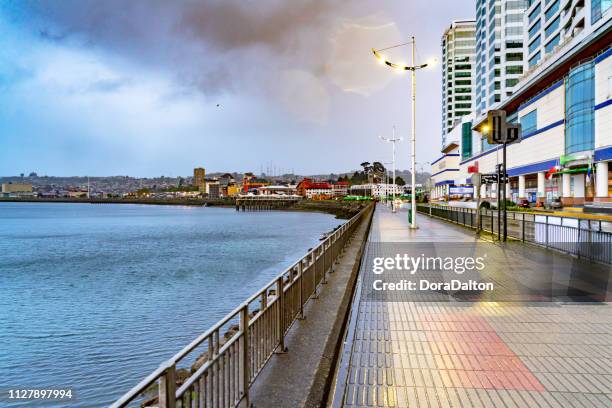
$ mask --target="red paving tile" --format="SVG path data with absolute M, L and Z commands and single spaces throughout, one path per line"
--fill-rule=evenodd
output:
M 432 352 L 445 353 L 439 358 L 435 355 L 432 361 L 436 364 L 434 369 L 439 371 L 446 386 L 452 384 L 456 387 L 464 388 L 518 390 L 527 391 L 545 391 L 544 387 L 515 353 L 505 343 L 490 324 L 483 317 L 464 313 L 450 313 L 448 314 L 424 314 L 418 317 L 424 320 L 416 323 L 421 323 Z

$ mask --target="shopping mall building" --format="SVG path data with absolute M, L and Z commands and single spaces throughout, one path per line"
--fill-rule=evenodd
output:
M 515 201 L 524 197 L 532 202 L 547 201 L 559 196 L 565 205 L 581 205 L 587 202 L 612 202 L 612 62 L 612 10 L 608 9 L 605 15 L 594 15 L 587 6 L 579 9 L 565 8 L 564 3 L 573 4 L 577 1 L 561 1 L 562 7 L 554 15 L 548 16 L 547 10 L 537 9 L 542 16 L 530 24 L 531 18 L 540 2 L 533 2 L 526 11 L 527 26 L 524 52 L 531 62 L 537 53 L 537 62 L 526 64 L 526 71 L 511 94 L 489 108 L 505 110 L 509 121 L 522 124 L 522 139 L 520 143 L 509 145 L 507 149 L 508 171 L 510 180 L 505 196 Z M 502 151 L 500 145 L 489 145 L 483 135 L 487 116 L 484 112 L 480 115 L 464 115 L 446 138 L 441 157 L 432 163 L 432 199 L 444 201 L 468 195 L 472 192 L 471 173 L 494 173 L 497 164 L 502 162 Z M 551 48 L 541 44 L 548 37 L 558 38 L 555 30 L 547 32 L 545 25 L 552 18 L 562 40 L 557 39 Z M 494 185 L 482 185 L 479 193 L 483 199 L 495 200 L 497 196 Z

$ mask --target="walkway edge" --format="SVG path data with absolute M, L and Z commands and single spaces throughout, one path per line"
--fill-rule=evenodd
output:
M 339 313 L 337 313 L 333 331 L 329 338 L 324 350 L 324 355 L 326 359 L 322 360 L 316 375 L 315 380 L 308 397 L 306 406 L 311 407 L 324 407 L 328 402 L 338 366 L 341 361 L 341 352 L 344 348 L 344 340 L 351 314 L 351 307 L 356 289 L 363 258 L 363 254 L 367 244 L 374 213 L 376 207 L 373 206 L 364 232 L 362 241 L 355 260 L 348 285 L 348 289 L 345 293 L 339 309 Z
M 373 206 L 356 230 L 351 241 L 347 245 L 339 263 L 335 265 L 335 272 L 328 275 L 328 281 L 320 292 L 317 300 L 308 303 L 305 309 L 306 320 L 297 320 L 287 334 L 285 343 L 288 348 L 288 353 L 277 354 L 271 359 L 258 376 L 251 388 L 251 401 L 256 408 L 269 407 L 319 407 L 324 405 L 331 383 L 342 342 L 359 271 L 363 250 L 367 241 L 374 211 Z

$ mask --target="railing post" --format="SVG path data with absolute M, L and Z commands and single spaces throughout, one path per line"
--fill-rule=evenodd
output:
M 522 216 L 522 229 L 521 238 L 524 243 L 525 240 L 525 235 L 526 231 L 525 224 L 525 214 L 523 211 Z
M 545 245 L 547 249 L 549 245 L 549 233 L 548 228 L 548 215 L 546 215 L 545 218 Z
M 316 265 L 316 249 L 314 249 L 311 254 L 311 264 L 313 280 L 313 287 L 312 298 L 314 299 L 318 299 L 317 290 L 317 286 Z
M 322 253 L 321 255 L 323 259 L 322 278 L 322 284 L 327 284 L 326 276 L 327 272 L 327 252 L 328 254 L 327 248 L 328 244 L 328 240 L 326 239 L 327 240 L 323 241 L 322 248 Z
M 577 244 L 576 253 L 577 257 L 579 260 L 581 256 L 580 251 L 581 245 L 580 241 L 581 237 L 581 221 L 582 220 L 578 219 L 578 232 L 577 241 L 576 246 Z
M 299 310 L 298 319 L 305 319 L 304 310 L 303 305 L 304 307 L 303 294 L 303 259 L 301 259 L 298 264 L 299 286 Z
M 249 408 L 250 403 L 249 402 L 250 371 L 249 332 L 249 323 L 248 306 L 246 303 L 240 311 L 240 318 L 239 327 L 241 332 L 240 347 L 239 370 L 239 382 L 240 380 L 239 389 L 241 398 L 240 407 Z
M 277 322 L 279 333 L 279 347 L 281 352 L 286 352 L 287 350 L 285 346 L 284 339 L 284 324 L 283 324 L 285 313 L 285 304 L 284 287 L 283 278 L 281 275 L 277 280 L 277 300 L 279 303 L 278 308 L 277 318 Z
M 166 370 L 163 375 L 160 379 L 158 396 L 159 400 L 159 408 L 175 408 L 176 404 L 175 396 L 176 390 L 176 366 L 173 362 Z

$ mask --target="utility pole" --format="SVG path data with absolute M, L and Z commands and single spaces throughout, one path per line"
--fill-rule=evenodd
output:
M 396 157 L 395 150 L 396 152 L 395 144 L 403 139 L 401 138 L 395 138 L 395 126 L 393 126 L 393 138 L 389 139 L 382 136 L 378 136 L 383 140 L 392 143 L 392 168 L 393 180 L 391 184 L 393 190 L 392 199 L 392 212 L 394 213 L 396 212 L 395 203 L 395 193 L 396 163 Z M 386 188 L 388 192 L 389 187 L 388 182 Z
M 412 138 L 411 142 L 412 154 L 412 167 L 411 182 L 412 186 L 411 201 L 411 222 L 410 229 L 417 229 L 416 218 L 416 71 L 414 68 L 411 72 L 412 94 Z M 412 54 L 411 63 L 413 67 L 415 63 L 415 57 L 416 41 L 414 35 L 412 38 Z

